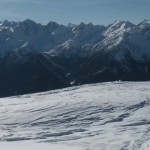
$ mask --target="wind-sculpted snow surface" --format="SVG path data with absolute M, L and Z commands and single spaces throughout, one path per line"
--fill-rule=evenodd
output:
M 68 88 L 60 90 L 51 91 L 47 92 L 14 97 L 4 98 L 0 98 L 0 149 L 9 150 L 17 149 L 40 150 L 54 149 L 86 150 L 150 150 L 150 86 L 150 82 L 117 82 L 109 83 L 87 85 Z

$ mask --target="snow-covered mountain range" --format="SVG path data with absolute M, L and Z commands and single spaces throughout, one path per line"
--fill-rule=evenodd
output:
M 56 150 L 149 150 L 150 148 L 150 82 L 107 82 L 109 83 L 94 84 L 74 87 L 40 93 L 26 95 L 13 97 L 3 98 L 0 99 L 0 150 L 47 150 L 51 149 Z
M 96 51 L 100 51 L 102 48 L 106 51 L 110 50 L 116 47 L 124 48 L 125 49 L 129 49 L 135 59 L 142 59 L 141 56 L 149 54 L 150 38 L 150 20 L 145 20 L 137 25 L 131 23 L 127 21 L 116 21 L 108 26 L 96 25 L 91 24 L 93 23 L 86 24 L 82 22 L 78 25 L 70 25 L 66 26 L 58 24 L 55 22 L 50 22 L 46 25 L 36 24 L 38 23 L 28 19 L 22 22 L 13 22 L 15 21 L 10 22 L 6 20 L 0 23 L 0 55 L 1 57 L 5 55 L 11 51 L 18 49 L 19 50 L 23 50 L 26 54 L 30 51 L 34 51 L 47 52 L 54 55 L 62 55 L 68 57 L 73 55 L 86 56 Z M 123 59 L 122 52 L 119 52 L 122 54 L 117 54 L 116 59 Z
M 14 22 L 4 21 L 0 22 L 0 76 L 1 88 L 0 95 L 11 95 L 20 93 L 37 91 L 37 86 L 39 91 L 49 89 L 58 88 L 68 86 L 73 83 L 75 84 L 90 83 L 103 81 L 126 80 L 150 80 L 150 20 L 145 20 L 136 25 L 127 21 L 116 21 L 108 26 L 98 25 L 93 25 L 92 23 L 86 24 L 82 22 L 78 25 L 69 24 L 68 26 L 62 25 L 55 22 L 50 22 L 46 25 L 39 24 L 31 20 L 28 19 L 21 22 Z M 10 87 L 6 84 L 8 79 L 9 78 Z M 41 82 L 43 86 L 40 87 Z M 47 84 L 46 81 L 50 81 Z M 18 78 L 18 82 L 16 85 L 17 80 Z

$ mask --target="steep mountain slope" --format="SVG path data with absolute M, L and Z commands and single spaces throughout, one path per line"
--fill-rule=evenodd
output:
M 43 91 L 65 87 L 67 86 L 66 78 L 64 69 L 56 64 L 49 58 L 43 54 L 38 53 L 34 53 L 26 55 L 24 55 L 20 54 L 20 51 L 18 52 L 15 51 L 0 61 L 0 89 L 0 95 L 1 97 L 6 96 L 15 95 L 34 92 Z
M 68 149 L 73 150 L 136 150 L 149 150 L 150 148 L 150 82 L 116 82 L 112 83 L 107 83 L 88 85 L 62 89 L 63 90 L 56 90 L 43 93 L 32 94 L 21 96 L 5 98 L 0 99 L 0 146 L 2 150 L 32 150 L 36 149 L 41 150 L 53 149 L 58 150 Z
M 150 41 L 150 20 L 145 20 L 139 24 L 137 25 L 142 29 L 141 32 L 143 34 L 145 34 L 143 35 L 147 38 L 146 39 Z
M 71 37 L 71 33 L 70 29 L 65 26 L 61 25 L 58 24 L 54 22 L 50 22 L 46 25 L 37 24 L 37 23 L 31 20 L 28 19 L 22 22 L 11 22 L 5 21 L 0 23 L 0 56 L 2 57 L 4 56 L 11 51 L 17 49 L 19 50 L 25 47 L 31 52 L 32 52 L 33 48 L 35 51 L 47 51 Z M 30 50 L 31 46 L 32 48 L 31 50 Z M 65 37 L 64 35 L 65 33 Z
M 144 33 L 144 29 L 139 26 L 133 25 L 132 23 L 128 22 L 115 22 L 115 23 L 108 26 L 106 31 L 103 33 L 104 37 L 105 38 L 93 47 L 91 56 L 88 59 L 81 67 L 78 73 L 79 82 L 82 83 L 103 81 L 124 80 L 149 80 L 150 78 L 150 42 L 147 38 Z
M 50 22 L 46 25 L 36 24 L 38 23 L 28 19 L 22 22 L 7 22 L 9 21 L 0 22 L 0 74 L 1 80 L 7 81 L 10 78 L 9 84 L 3 89 L 1 84 L 1 89 L 0 96 L 4 93 L 9 93 L 9 95 L 17 92 L 19 94 L 27 92 L 30 92 L 63 87 L 72 85 L 72 83 L 78 84 L 100 82 L 104 81 L 125 80 L 139 81 L 144 80 L 150 80 L 150 20 L 145 20 L 137 25 L 127 21 L 117 21 L 107 26 L 89 24 L 81 23 L 78 25 L 69 24 L 68 26 L 61 25 L 54 22 Z M 26 82 L 30 79 L 31 87 L 27 86 L 26 85 L 23 74 L 26 74 Z M 14 81 L 18 78 L 20 79 L 18 88 Z M 60 70 L 62 78 L 58 78 L 58 70 Z M 18 90 L 21 86 L 24 89 L 31 89 L 29 90 Z M 33 80 L 37 74 L 38 76 L 37 81 Z M 42 70 L 46 70 L 46 78 Z M 55 80 L 52 80 L 51 76 L 56 76 Z M 41 86 L 34 86 L 38 83 L 41 83 Z M 10 92 L 13 88 L 17 90 Z M 31 72 L 28 77 L 27 72 Z M 46 80 L 50 80 L 47 83 Z M 49 76 L 49 71 L 51 75 Z M 1 82 L 5 84 L 6 82 Z
M 142 31 L 143 33 L 143 29 L 142 29 L 137 26 L 132 24 L 133 23 L 127 22 L 122 21 L 120 22 L 116 22 L 108 27 L 108 29 L 103 33 L 104 35 L 104 39 L 96 45 L 93 49 L 93 51 L 101 51 L 101 49 L 107 51 L 113 51 L 113 49 L 117 48 L 118 50 L 114 52 L 115 53 L 115 59 L 119 61 L 120 60 L 124 59 L 124 53 L 127 53 L 124 51 L 128 51 L 130 52 L 132 57 L 137 60 L 145 60 L 146 55 L 148 58 L 146 59 L 149 59 L 150 53 L 149 49 L 150 43 L 146 38 L 145 35 L 141 34 Z
M 49 54 L 51 55 L 60 56 L 60 55 L 64 57 L 79 57 L 77 58 L 84 57 L 88 57 L 90 55 L 92 47 L 98 42 L 102 40 L 103 38 L 102 32 L 106 29 L 105 28 L 104 26 L 96 25 L 91 24 L 93 23 L 85 24 L 83 22 L 78 25 L 79 26 L 74 26 L 72 29 L 73 37 L 63 43 L 59 45 L 54 49 L 50 50 Z

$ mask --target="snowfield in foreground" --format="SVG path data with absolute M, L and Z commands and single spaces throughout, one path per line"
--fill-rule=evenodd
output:
M 0 98 L 0 149 L 3 150 L 61 150 L 133 150 L 150 150 L 150 82 L 114 82 L 112 83 L 104 83 L 80 86 L 47 92 L 14 97 L 4 98 Z

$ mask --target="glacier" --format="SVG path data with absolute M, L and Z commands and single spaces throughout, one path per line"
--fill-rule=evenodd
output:
M 62 89 L 39 93 L 15 96 L 13 97 L 0 98 L 0 149 L 5 150 L 44 150 L 50 149 L 61 150 L 115 150 L 149 150 L 150 148 L 150 82 L 124 82 L 118 81 L 116 82 L 110 82 L 93 84 L 71 87 Z

